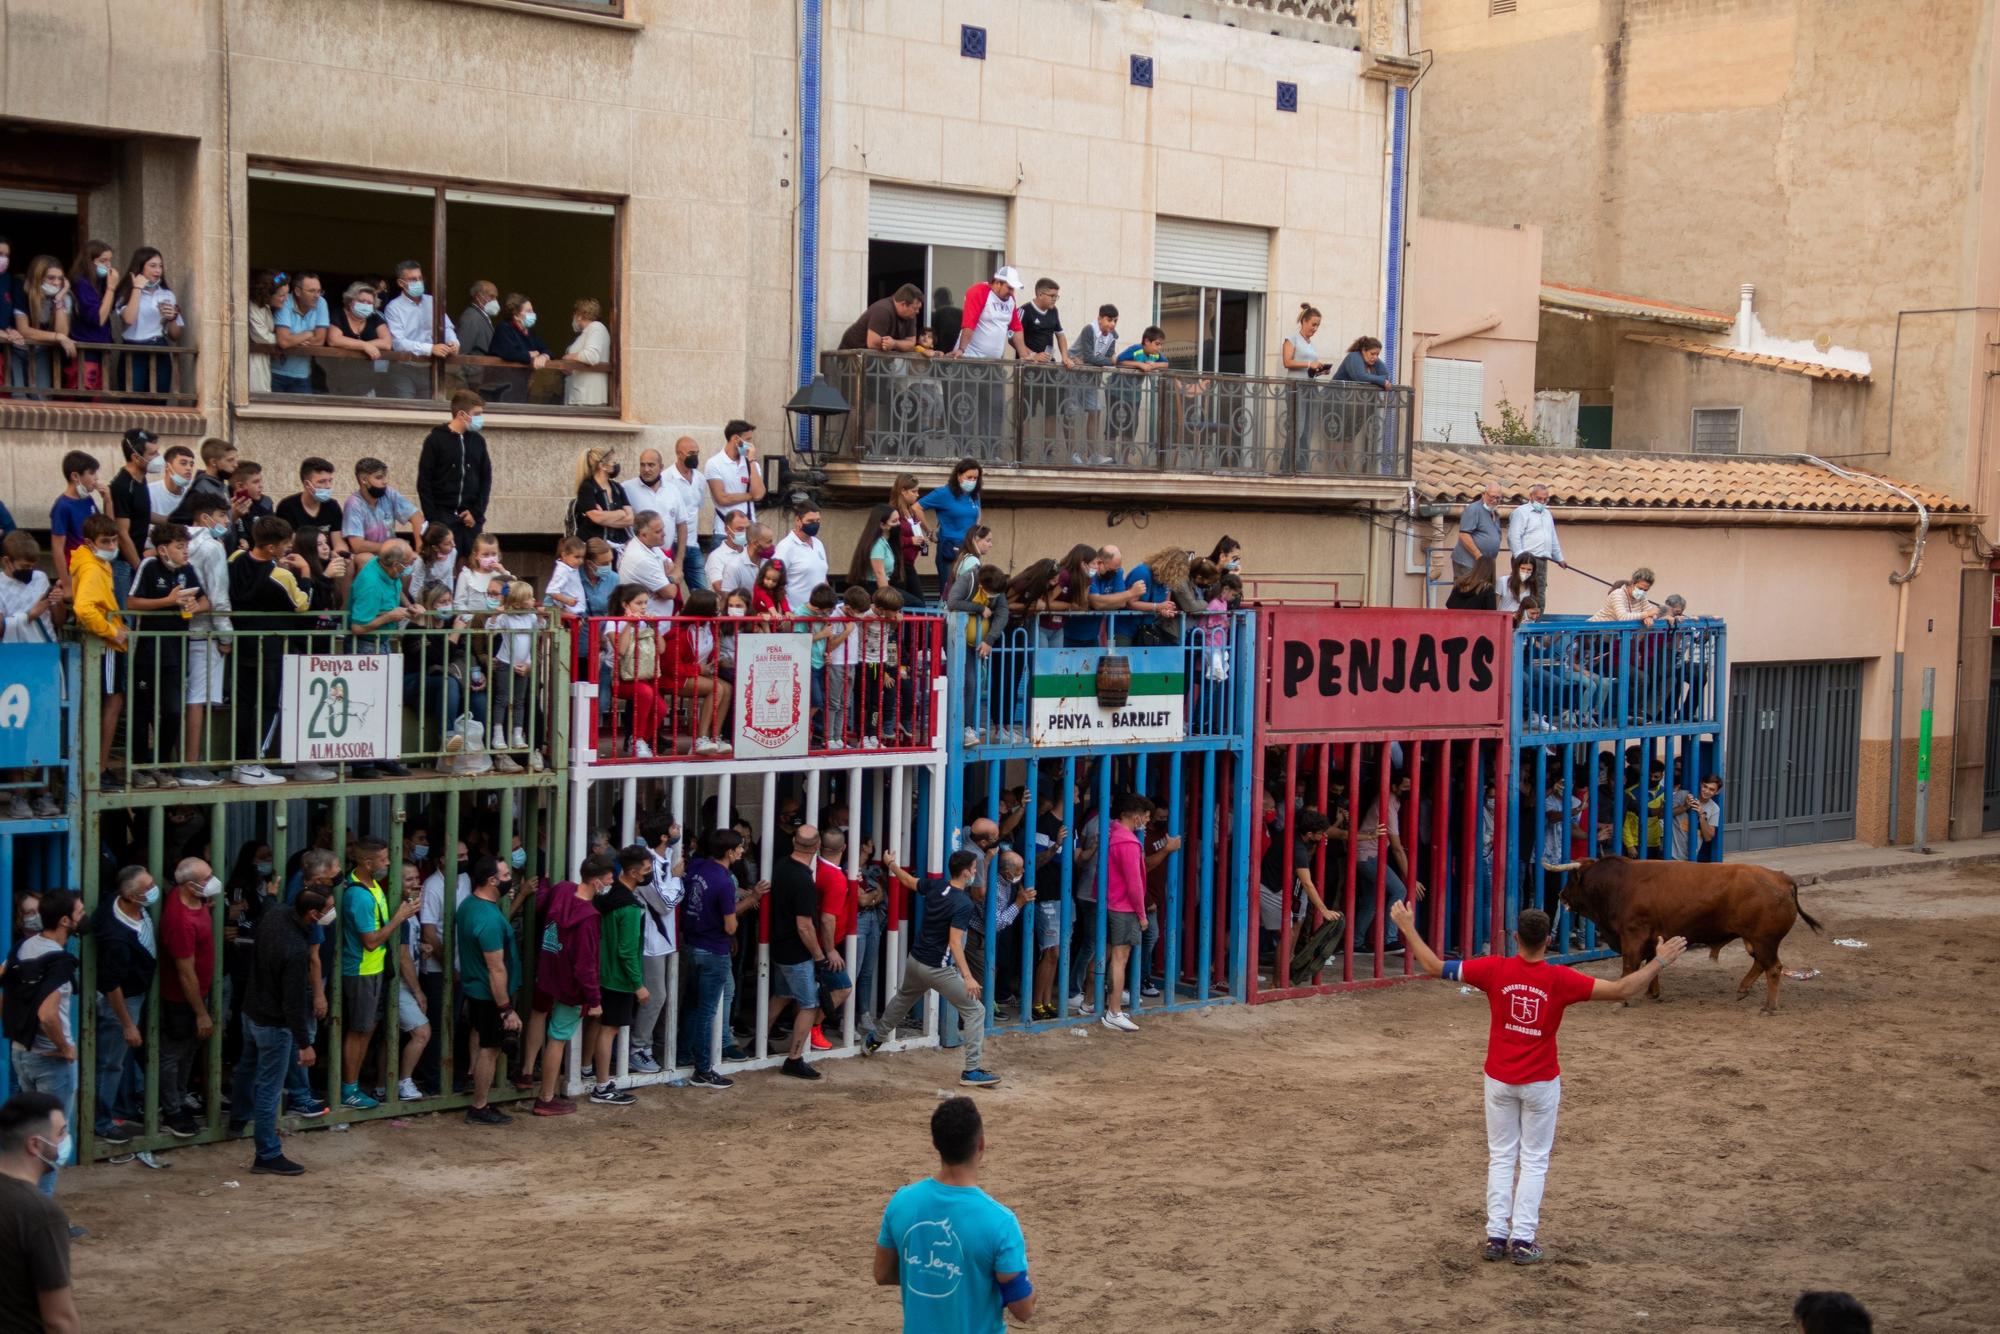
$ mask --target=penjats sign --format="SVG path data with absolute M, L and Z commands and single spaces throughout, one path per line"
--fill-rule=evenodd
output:
M 1400 609 L 1275 608 L 1268 615 L 1265 724 L 1270 731 L 1391 731 L 1446 727 L 1506 727 L 1510 620 L 1500 613 Z

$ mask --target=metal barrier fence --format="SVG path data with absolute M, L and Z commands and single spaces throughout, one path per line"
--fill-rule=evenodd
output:
M 296 404 L 322 402 L 332 406 L 360 404 L 423 411 L 445 404 L 453 393 L 466 387 L 481 394 L 489 406 L 543 415 L 618 416 L 620 397 L 618 379 L 623 367 L 612 361 L 588 363 L 553 356 L 540 367 L 482 355 L 425 356 L 391 350 L 380 356 L 346 347 L 302 346 L 285 349 L 252 341 L 249 353 L 270 365 L 274 374 L 290 377 L 284 387 L 254 389 L 252 401 Z M 302 375 L 276 370 L 280 362 L 303 363 Z
M 987 465 L 1084 466 L 1139 472 L 1186 472 L 1228 476 L 1405 478 L 1410 474 L 1411 389 L 1353 382 L 1144 370 L 1134 363 L 1105 368 L 856 351 L 822 353 L 821 371 L 854 407 L 837 452 L 864 461 L 948 462 L 967 456 Z
M 1105 1011 L 1108 920 L 1102 888 L 1108 884 L 1109 816 L 1115 791 L 1143 792 L 1154 800 L 1153 819 L 1142 835 L 1148 866 L 1148 928 L 1128 964 L 1130 999 L 1113 1005 L 1126 1011 L 1178 1010 L 1242 999 L 1245 955 L 1241 887 L 1249 872 L 1249 831 L 1242 817 L 1252 789 L 1249 749 L 1255 615 L 1236 612 L 1180 618 L 1168 643 L 1133 647 L 1128 629 L 1149 618 L 1111 613 L 1067 613 L 1055 629 L 1027 625 L 1011 631 L 982 663 L 968 655 L 965 617 L 954 614 L 947 642 L 955 689 L 946 800 L 949 847 L 969 846 L 968 827 L 982 816 L 1000 826 L 1001 842 L 983 860 L 984 925 L 974 946 L 991 1029 L 1037 1029 L 1080 1022 Z M 1010 894 L 998 867 L 1009 844 L 1024 859 L 1021 886 Z M 1001 999 L 1017 983 L 1019 1011 L 1003 1019 Z
M 1596 622 L 1576 617 L 1548 617 L 1519 626 L 1514 639 L 1512 743 L 1519 789 L 1514 818 L 1507 823 L 1508 915 L 1535 905 L 1558 915 L 1561 876 L 1546 866 L 1608 856 L 1722 860 L 1726 819 L 1715 819 L 1713 838 L 1701 838 L 1702 812 L 1685 808 L 1684 795 L 1701 802 L 1703 777 L 1721 774 L 1727 662 L 1725 623 L 1714 618 L 1683 618 L 1676 623 Z M 1610 956 L 1589 922 L 1561 924 L 1553 956 L 1569 961 Z
M 163 340 L 158 344 L 115 342 L 107 343 L 73 342 L 77 355 L 67 356 L 60 345 L 49 343 L 32 344 L 15 354 L 26 378 L 14 383 L 11 374 L 0 370 L 0 398 L 62 404 L 100 404 L 123 407 L 194 407 L 198 401 L 197 348 L 169 344 Z
M 1503 874 L 1491 859 L 1491 831 L 1508 820 L 1508 644 L 1505 618 L 1491 612 L 1279 607 L 1259 610 L 1256 783 L 1265 800 L 1255 893 L 1257 956 L 1249 978 L 1252 1003 L 1376 985 L 1415 974 L 1413 958 L 1394 944 L 1387 906 L 1406 895 L 1422 900 L 1418 921 L 1434 949 L 1462 958 L 1505 936 L 1499 911 L 1506 898 Z M 1356 954 L 1368 959 L 1357 977 Z M 1338 961 L 1338 977 L 1324 975 Z
M 88 637 L 81 646 L 83 680 L 108 687 L 82 694 L 83 754 L 95 760 L 103 737 L 154 747 L 109 784 L 87 763 L 80 826 L 106 852 L 122 845 L 161 887 L 159 903 L 119 913 L 128 924 L 149 915 L 160 964 L 143 996 L 126 997 L 130 1034 L 98 991 L 99 933 L 82 936 L 76 1132 L 80 1159 L 225 1139 L 222 1072 L 244 999 L 244 944 L 266 912 L 284 911 L 302 883 L 290 854 L 323 845 L 348 869 L 348 835 L 366 832 L 387 842 L 390 866 L 380 885 L 392 907 L 402 899 L 401 864 L 415 837 L 409 818 L 425 803 L 441 891 L 467 870 L 458 851 L 462 829 L 475 821 L 491 832 L 503 859 L 511 837 L 520 839 L 519 894 L 508 920 L 524 944 L 535 940 L 528 881 L 557 872 L 556 855 L 566 847 L 567 714 L 529 707 L 531 745 L 547 744 L 549 765 L 503 772 L 477 742 L 481 681 L 451 697 L 431 677 L 510 665 L 479 653 L 482 629 L 405 630 L 391 642 L 363 643 L 314 623 L 236 616 L 233 630 L 131 631 L 127 654 Z M 456 922 L 462 895 L 440 891 L 438 939 L 385 941 L 383 1011 L 361 1055 L 376 1057 L 383 1097 L 376 1106 L 339 1106 L 341 1084 L 358 1082 L 342 1051 L 349 1027 L 341 964 L 352 926 L 344 910 L 326 931 L 320 956 L 326 1009 L 317 1021 L 330 1114 L 300 1117 L 312 1094 L 303 1068 L 294 1066 L 288 1086 L 288 1129 L 468 1106 L 459 988 Z M 179 859 L 202 856 L 218 877 L 239 878 L 245 845 L 270 848 L 271 873 L 247 872 L 248 884 L 188 908 L 205 916 L 212 941 L 202 1002 L 213 1026 L 203 1035 L 192 999 L 166 1000 L 161 982 L 172 965 L 161 928 Z M 277 747 L 294 766 L 290 781 L 161 787 L 180 746 L 173 667 L 187 665 L 202 642 L 223 658 L 222 688 L 198 731 L 208 761 L 255 762 Z M 400 1075 L 415 1027 L 401 1023 L 406 974 L 418 978 L 437 1071 L 432 1090 L 416 1101 L 401 1098 Z M 542 680 L 560 697 L 567 691 L 569 638 L 544 620 L 525 630 L 530 702 Z M 87 912 L 101 921 L 114 912 L 103 856 L 82 858 L 79 879 Z M 120 728 L 110 722 L 112 681 L 151 696 Z M 520 946 L 519 998 L 532 994 L 534 951 Z M 162 1104 L 167 1084 L 193 1092 L 201 1112 Z M 416 745 L 394 745 L 405 708 L 415 714 Z M 135 1122 L 115 1144 L 101 1137 L 113 1114 Z M 356 766 L 394 763 L 365 784 L 352 781 Z M 504 1057 L 490 1096 L 510 1099 Z M 241 1077 L 228 1121 L 247 1112 Z M 129 655 L 134 660 L 122 680 L 113 666 Z M 437 769 L 412 774 L 403 760 Z
M 746 818 L 756 835 L 760 880 L 789 852 L 791 829 L 845 806 L 851 837 L 842 861 L 851 880 L 880 873 L 863 850 L 895 851 L 903 865 L 941 871 L 945 624 L 936 616 L 904 615 L 892 626 L 875 618 L 593 618 L 576 625 L 580 673 L 573 691 L 573 733 L 579 740 L 573 769 L 571 865 L 582 860 L 593 830 L 616 831 L 615 845 L 632 844 L 642 812 L 671 811 L 687 830 Z M 665 963 L 662 1036 L 621 1032 L 614 1051 L 612 1077 L 625 1088 L 683 1081 L 697 1069 L 696 1046 L 708 1043 L 707 1066 L 726 1075 L 768 1067 L 783 1059 L 769 1048 L 773 1010 L 770 918 L 761 901 L 740 913 L 724 998 L 708 1034 L 694 1035 L 682 1011 L 701 983 L 677 929 Z M 821 1024 L 835 1058 L 854 1055 L 868 991 L 894 993 L 910 946 L 908 895 L 891 882 L 879 914 L 857 913 L 853 931 L 837 944 L 856 986 L 848 1002 Z M 937 1045 L 935 996 L 918 1036 L 884 1043 L 889 1050 Z M 852 657 L 821 635 L 852 626 Z M 658 1070 L 640 1070 L 631 1060 L 635 1045 L 653 1052 Z M 780 822 L 780 801 L 795 801 L 796 822 Z M 732 1035 L 738 1019 L 750 1036 L 740 1050 Z M 813 666 L 813 644 L 832 644 Z M 572 1046 L 571 1085 L 581 1070 Z M 640 753 L 641 731 L 655 737 Z

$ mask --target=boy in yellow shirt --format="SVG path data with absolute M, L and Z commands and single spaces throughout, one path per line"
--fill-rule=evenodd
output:
M 129 640 L 116 597 L 111 564 L 119 554 L 119 530 L 114 519 L 101 513 L 86 518 L 83 527 L 84 542 L 69 549 L 69 575 L 75 614 L 84 631 L 106 642 L 102 685 L 105 693 L 100 744 L 100 770 L 104 784 L 122 787 L 124 778 L 112 767 L 111 754 L 122 712 L 126 652 Z

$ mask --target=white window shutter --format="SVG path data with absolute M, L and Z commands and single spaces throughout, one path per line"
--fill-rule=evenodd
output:
M 1156 218 L 1155 245 L 1155 279 L 1160 282 L 1261 293 L 1267 291 L 1271 233 L 1265 229 L 1175 218 Z
M 1453 445 L 1475 445 L 1479 443 L 1478 421 L 1483 403 L 1484 365 L 1481 361 L 1426 357 L 1423 368 L 1421 440 L 1426 443 L 1447 443 Z
M 874 181 L 869 190 L 869 239 L 1004 252 L 1007 248 L 1007 199 L 999 197 L 920 189 Z

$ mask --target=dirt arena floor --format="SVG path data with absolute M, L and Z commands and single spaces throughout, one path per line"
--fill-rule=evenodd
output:
M 1130 1038 L 1101 1031 L 999 1040 L 988 1051 L 1009 1083 L 982 1096 L 990 1142 L 983 1183 L 1022 1218 L 1041 1304 L 1035 1327 L 1096 1331 L 1780 1331 L 1802 1287 L 1845 1287 L 1865 1299 L 1883 1331 L 1991 1331 L 2000 1283 L 2000 1060 L 1993 995 L 2000 978 L 2000 869 L 1811 886 L 1804 899 L 1828 933 L 1794 932 L 1785 962 L 1823 975 L 1786 985 L 1776 1019 L 1730 999 L 1746 963 L 1740 947 L 1688 959 L 1667 974 L 1665 1004 L 1572 1009 L 1561 1035 L 1566 1091 L 1542 1225 L 1549 1260 L 1534 1270 L 1480 1262 L 1485 1154 L 1480 1096 L 1485 1002 L 1438 983 L 1154 1021 Z M 829 1062 L 817 1088 L 756 1074 L 727 1094 L 649 1090 L 638 1105 L 484 1131 L 444 1117 L 289 1140 L 312 1174 L 296 1181 L 249 1176 L 247 1145 L 180 1150 L 170 1171 L 102 1167 L 65 1174 L 64 1202 L 94 1233 L 74 1253 L 80 1304 L 89 1331 L 437 1330 L 884 1330 L 898 1327 L 895 1293 L 870 1284 L 871 1251 L 884 1199 L 931 1163 L 926 1118 L 957 1064 L 949 1053 Z

